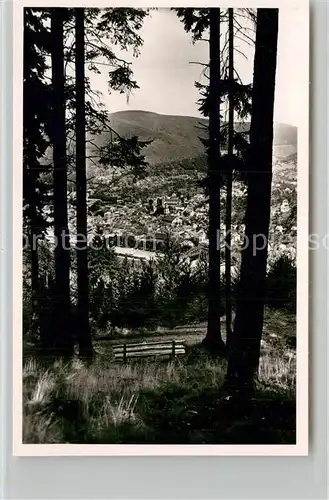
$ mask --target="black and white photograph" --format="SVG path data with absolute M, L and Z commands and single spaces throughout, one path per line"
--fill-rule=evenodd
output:
M 17 262 L 21 294 L 17 298 L 20 331 L 15 331 L 16 379 L 20 400 L 15 407 L 18 448 L 45 455 L 48 444 L 61 455 L 72 445 L 88 445 L 81 448 L 97 455 L 97 445 L 108 445 L 108 455 L 122 445 L 157 445 L 160 456 L 162 445 L 204 450 L 219 454 L 256 447 L 259 454 L 307 454 L 308 440 L 308 138 L 308 54 L 301 53 L 308 38 L 308 4 L 287 2 L 259 8 L 245 4 L 221 7 L 117 7 L 108 5 L 21 7 L 21 67 L 18 71 L 22 110 L 16 114 L 21 143 L 15 165 L 22 189 L 16 200 L 21 221 L 17 250 L 20 256 Z

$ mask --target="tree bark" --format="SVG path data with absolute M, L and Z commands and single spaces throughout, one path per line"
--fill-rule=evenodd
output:
M 54 176 L 54 212 L 55 246 L 55 267 L 54 320 L 56 327 L 54 334 L 54 354 L 69 358 L 73 353 L 73 343 L 71 327 L 70 292 L 70 241 L 68 225 L 67 198 L 67 169 L 66 146 L 65 101 L 64 47 L 63 28 L 64 8 L 53 8 L 51 19 L 52 57 L 53 112 L 52 134 L 53 150 Z
M 76 74 L 76 189 L 77 211 L 77 281 L 78 293 L 77 316 L 77 324 L 79 348 L 79 353 L 82 358 L 92 358 L 93 352 L 89 318 L 89 288 L 87 230 L 87 191 L 86 168 L 86 143 L 85 120 L 85 42 L 84 16 L 85 12 L 83 8 L 75 8 L 76 37 L 76 58 L 75 62 Z
M 230 344 L 231 337 L 232 319 L 231 279 L 231 237 L 232 215 L 232 168 L 228 169 L 226 181 L 226 209 L 225 220 L 226 224 L 225 253 L 225 294 L 226 316 L 226 346 Z M 229 73 L 228 77 L 231 86 L 234 80 L 234 42 L 233 9 L 229 9 L 229 20 L 228 24 L 229 36 Z M 232 88 L 230 87 L 228 99 L 229 110 L 228 123 L 228 154 L 229 158 L 233 159 L 234 121 L 234 110 L 232 94 Z
M 39 318 L 39 292 L 40 294 L 39 285 L 39 270 L 38 247 L 38 243 L 37 239 L 34 239 L 34 228 L 31 224 L 30 239 L 30 246 L 31 268 L 31 289 L 32 311 L 32 332 L 35 336 L 38 330 Z
M 248 188 L 245 224 L 246 247 L 242 252 L 241 271 L 237 302 L 235 323 L 228 365 L 227 380 L 229 386 L 248 390 L 252 389 L 254 377 L 258 370 L 263 324 L 268 243 L 270 216 L 272 172 L 273 124 L 278 27 L 278 9 L 257 9 L 257 21 L 251 125 L 250 136 L 250 152 L 248 160 Z
M 210 34 L 209 49 L 210 61 L 209 100 L 210 104 L 209 123 L 208 179 L 209 185 L 209 226 L 208 230 L 209 248 L 208 283 L 208 320 L 207 333 L 203 343 L 210 350 L 223 351 L 225 346 L 221 336 L 221 326 L 220 322 L 221 310 L 221 302 L 220 235 L 220 147 L 220 97 L 221 93 L 220 88 L 220 9 L 216 8 L 210 8 Z

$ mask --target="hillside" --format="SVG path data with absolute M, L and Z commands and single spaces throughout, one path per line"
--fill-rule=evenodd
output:
M 198 137 L 207 135 L 205 133 L 207 124 L 206 120 L 193 117 L 163 115 L 144 111 L 125 111 L 111 114 L 110 117 L 112 127 L 121 135 L 125 137 L 136 135 L 142 140 L 148 140 L 152 139 L 153 142 L 146 149 L 146 158 L 152 164 L 160 163 L 185 158 L 192 158 L 200 155 L 204 152 L 204 148 Z M 103 136 L 99 141 L 106 141 L 106 136 Z
M 138 135 L 142 140 L 153 140 L 152 144 L 146 148 L 146 158 L 152 164 L 160 163 L 187 158 L 193 158 L 204 154 L 204 148 L 198 137 L 206 135 L 207 120 L 202 118 L 183 116 L 175 116 L 159 114 L 145 111 L 132 111 L 134 110 L 114 113 L 110 115 L 111 123 L 114 129 L 122 136 L 127 137 L 134 135 Z M 294 153 L 297 148 L 297 128 L 293 126 L 279 123 L 275 127 L 275 151 L 281 157 Z M 249 123 L 242 124 L 237 122 L 236 127 L 238 130 L 242 126 L 245 130 L 249 128 Z M 97 139 L 98 145 L 106 141 L 106 135 Z

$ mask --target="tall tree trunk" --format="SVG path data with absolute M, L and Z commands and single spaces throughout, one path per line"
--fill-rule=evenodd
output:
M 224 350 L 225 346 L 221 336 L 221 326 L 220 322 L 221 308 L 221 296 L 220 241 L 220 185 L 221 181 L 220 172 L 220 97 L 221 93 L 220 88 L 220 9 L 216 8 L 210 8 L 210 39 L 209 43 L 210 55 L 210 62 L 209 101 L 210 105 L 209 122 L 208 178 L 209 188 L 209 220 L 208 237 L 209 241 L 208 292 L 208 322 L 207 333 L 203 343 L 208 349 L 216 351 L 220 351 Z
M 226 224 L 225 267 L 225 294 L 226 316 L 226 341 L 227 347 L 230 343 L 231 338 L 232 318 L 231 282 L 231 237 L 232 215 L 232 168 L 228 169 L 226 181 L 226 209 L 225 220 Z M 234 80 L 234 41 L 233 8 L 229 8 L 229 20 L 228 24 L 229 36 L 229 76 L 230 87 L 228 103 L 229 105 L 228 128 L 228 154 L 229 158 L 233 159 L 234 121 L 234 109 L 231 86 Z
M 251 390 L 253 385 L 253 379 L 258 370 L 263 323 L 268 245 L 268 239 L 270 216 L 272 172 L 273 124 L 278 27 L 278 9 L 258 9 L 257 14 L 256 46 L 255 51 L 252 111 L 250 138 L 250 152 L 248 170 L 248 188 L 245 224 L 246 247 L 242 254 L 241 272 L 232 345 L 229 357 L 227 376 L 227 383 L 233 388 Z
M 52 9 L 51 24 L 52 50 L 52 75 L 53 97 L 53 117 L 52 130 L 54 173 L 54 215 L 55 237 L 55 283 L 54 302 L 55 306 L 54 317 L 56 328 L 54 332 L 54 353 L 64 357 L 70 357 L 73 353 L 73 343 L 71 327 L 70 294 L 70 242 L 68 226 L 67 197 L 67 169 L 66 146 L 65 105 L 64 45 L 63 32 L 63 21 L 65 9 L 59 8 Z
M 31 233 L 31 245 L 30 249 L 31 253 L 31 281 L 32 297 L 34 300 L 37 299 L 39 288 L 39 272 L 38 249 L 38 244 L 37 240 L 33 241 L 33 238 L 34 232 L 32 228 Z M 34 307 L 37 304 L 33 304 Z
M 91 358 L 93 354 L 89 317 L 89 286 L 87 236 L 87 192 L 86 169 L 86 144 L 85 121 L 85 57 L 84 8 L 77 8 L 75 11 L 76 35 L 76 58 L 75 62 L 76 74 L 76 184 L 77 216 L 77 285 L 78 289 L 77 320 L 79 348 L 79 353 L 82 358 Z
M 29 162 L 28 166 L 24 165 L 26 172 L 24 180 L 25 184 L 25 199 L 28 203 L 28 225 L 29 235 L 28 244 L 30 259 L 31 281 L 31 292 L 32 334 L 36 335 L 39 327 L 39 300 L 40 296 L 39 269 L 38 246 L 37 234 L 38 230 L 37 226 L 36 189 L 36 184 L 37 178 L 35 170 L 36 166 L 34 158 L 32 157 Z M 24 100 L 28 97 L 24 94 Z
M 32 311 L 32 333 L 35 334 L 37 333 L 39 324 L 39 298 L 40 293 L 39 286 L 39 270 L 38 247 L 38 239 L 33 237 L 36 232 L 33 223 L 33 217 L 31 217 L 30 238 L 30 247 L 31 269 L 31 289 Z

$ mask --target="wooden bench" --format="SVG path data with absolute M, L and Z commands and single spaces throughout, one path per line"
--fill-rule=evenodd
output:
M 164 341 L 136 343 L 126 343 L 113 346 L 114 355 L 116 360 L 120 360 L 127 361 L 127 359 L 135 358 L 164 356 L 173 358 L 180 355 L 184 355 L 186 352 L 185 346 L 182 341 L 172 340 Z

